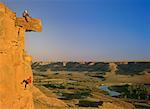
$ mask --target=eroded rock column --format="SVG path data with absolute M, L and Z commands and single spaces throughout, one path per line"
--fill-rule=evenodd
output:
M 24 88 L 24 84 L 20 83 L 25 79 L 29 78 L 31 75 L 32 79 L 33 77 L 31 66 L 32 57 L 30 56 L 25 52 L 24 37 L 25 32 L 32 31 L 41 31 L 41 24 L 40 20 L 36 19 L 32 19 L 28 22 L 25 21 L 24 18 L 17 18 L 15 13 L 13 12 L 4 5 L 0 3 L 0 109 L 32 109 L 34 108 L 33 104 L 32 93 L 32 84 L 28 86 L 26 90 Z

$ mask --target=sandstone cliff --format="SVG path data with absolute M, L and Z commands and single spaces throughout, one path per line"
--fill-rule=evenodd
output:
M 32 94 L 33 91 L 33 95 L 39 95 L 39 96 L 34 96 L 34 101 L 37 101 L 37 99 L 40 99 L 41 94 L 45 98 L 43 99 L 48 99 L 48 98 L 40 93 L 40 91 L 34 87 L 33 88 L 32 82 L 25 90 L 25 85 L 20 83 L 24 80 L 25 80 L 29 78 L 29 77 L 33 78 L 33 76 L 31 66 L 32 57 L 27 54 L 25 50 L 25 45 L 24 41 L 25 35 L 24 37 L 25 32 L 29 32 L 32 31 L 36 32 L 40 32 L 42 28 L 41 22 L 39 19 L 31 18 L 30 18 L 28 22 L 23 18 L 17 18 L 15 13 L 13 12 L 8 8 L 4 5 L 0 3 L 0 109 L 32 109 L 35 107 L 34 106 Z M 63 107 L 67 106 L 62 102 L 58 100 L 58 102 L 62 104 L 61 106 Z M 47 104 L 49 105 L 53 105 L 48 102 Z M 42 100 L 39 100 L 40 101 L 42 102 Z
M 32 90 L 32 82 L 31 84 L 25 91 L 24 88 L 24 84 L 21 84 L 22 81 L 28 78 L 33 76 L 32 74 L 31 65 L 32 57 L 30 56 L 25 52 L 24 35 L 26 31 L 41 31 L 41 24 L 40 20 L 36 19 L 31 19 L 30 23 L 25 23 L 25 20 L 22 17 L 21 19 L 16 17 L 16 14 L 9 9 L 4 5 L 0 3 L 0 108 L 3 109 L 7 108 L 8 109 L 33 109 L 34 107 L 32 98 L 32 94 L 30 90 Z

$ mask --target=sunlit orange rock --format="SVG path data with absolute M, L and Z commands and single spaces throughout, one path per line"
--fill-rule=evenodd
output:
M 41 32 L 42 29 L 41 22 L 39 19 L 32 18 L 28 18 L 28 21 L 25 20 L 25 18 L 17 18 L 16 21 L 16 26 L 18 26 L 24 28 L 27 32 L 30 31 Z
M 32 82 L 29 87 L 28 85 L 26 91 L 24 88 L 24 84 L 21 84 L 22 81 L 25 80 L 31 76 L 31 78 L 33 78 L 31 66 L 32 57 L 27 54 L 25 50 L 24 37 L 25 32 L 32 31 L 40 32 L 42 27 L 41 25 L 41 21 L 38 19 L 30 19 L 30 21 L 29 22 L 25 22 L 24 18 L 17 18 L 15 13 L 13 12 L 4 5 L 0 3 L 0 109 L 33 109 L 34 107 L 32 95 Z

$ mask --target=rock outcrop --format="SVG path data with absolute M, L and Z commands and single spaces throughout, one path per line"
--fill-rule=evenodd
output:
M 30 18 L 29 22 L 27 22 L 22 18 L 17 18 L 15 13 L 13 12 L 4 5 L 0 3 L 0 109 L 33 109 L 34 105 L 32 95 L 32 82 L 29 87 L 28 85 L 26 91 L 24 88 L 24 84 L 21 84 L 22 81 L 25 80 L 31 76 L 31 78 L 33 77 L 32 72 L 31 65 L 32 57 L 27 54 L 25 50 L 24 37 L 25 32 L 32 31 L 37 31 L 37 32 L 41 31 L 42 26 L 40 20 Z
M 28 21 L 29 19 L 28 23 L 24 18 L 17 18 L 16 21 L 16 26 L 18 26 L 23 28 L 27 31 L 26 32 L 30 31 L 41 32 L 42 29 L 41 22 L 39 19 L 33 18 L 29 18 Z

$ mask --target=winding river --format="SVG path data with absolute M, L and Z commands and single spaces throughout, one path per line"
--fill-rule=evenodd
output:
M 119 92 L 113 91 L 108 88 L 108 86 L 100 86 L 99 89 L 104 91 L 108 92 L 110 96 L 117 96 L 121 95 Z

